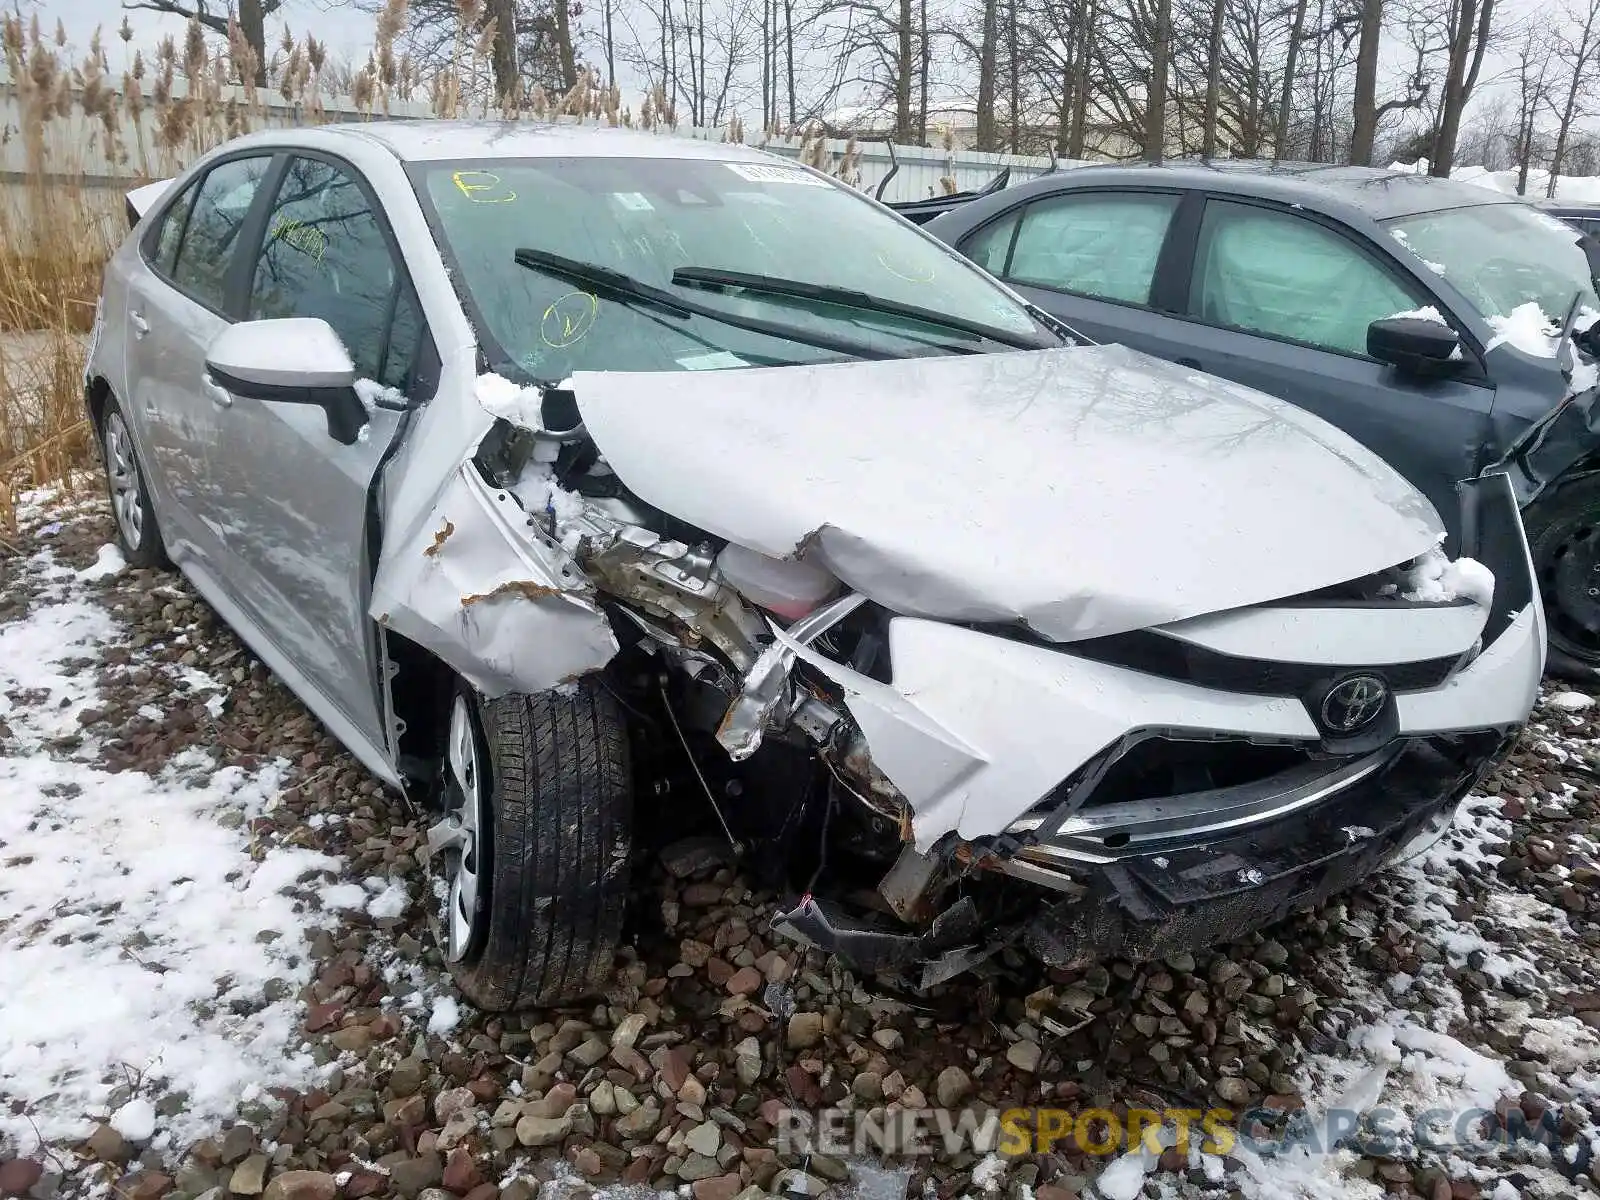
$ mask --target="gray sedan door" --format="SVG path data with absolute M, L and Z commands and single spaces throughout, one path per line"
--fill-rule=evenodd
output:
M 1194 248 L 1188 293 L 1189 357 L 1204 370 L 1276 395 L 1321 416 L 1380 454 L 1425 492 L 1448 524 L 1455 526 L 1460 505 L 1452 485 L 1481 469 L 1481 449 L 1489 440 L 1493 389 L 1470 348 L 1460 372 L 1448 378 L 1413 377 L 1366 355 L 1366 327 L 1376 319 L 1419 312 L 1442 322 L 1447 318 L 1417 283 L 1374 247 L 1345 230 L 1299 211 L 1262 203 L 1212 197 L 1207 200 Z

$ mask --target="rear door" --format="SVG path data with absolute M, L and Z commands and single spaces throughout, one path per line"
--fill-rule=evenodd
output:
M 1424 311 L 1444 321 L 1446 311 L 1381 249 L 1343 226 L 1298 209 L 1249 200 L 1211 196 L 1206 201 L 1186 271 L 1187 358 L 1205 370 L 1279 396 L 1328 420 L 1385 458 L 1424 492 L 1453 529 L 1459 514 L 1454 482 L 1477 474 L 1489 435 L 1493 390 L 1468 343 L 1463 371 L 1449 379 L 1428 379 L 1406 374 L 1366 355 L 1367 327 L 1376 319 Z
M 1182 307 L 1162 293 L 1158 283 L 1183 231 L 1184 197 L 1183 192 L 1111 188 L 1074 190 L 1045 196 L 1001 215 L 959 242 L 961 252 L 1014 287 L 1034 303 L 1095 341 L 1119 343 L 1176 361 L 1185 359 L 1189 322 L 1164 309 Z
M 229 543 L 226 587 L 232 600 L 289 660 L 284 669 L 311 686 L 373 746 L 385 743 L 376 680 L 375 634 L 367 614 L 372 565 L 370 494 L 375 475 L 403 426 L 407 405 L 428 392 L 424 328 L 419 305 L 377 198 L 353 166 L 333 157 L 296 151 L 288 160 L 245 255 L 245 319 L 305 317 L 325 319 L 344 344 L 362 380 L 358 387 L 369 404 L 368 425 L 356 442 L 346 447 L 329 436 L 324 410 L 312 405 L 266 401 L 229 394 L 218 408 L 217 489 L 213 508 L 218 523 L 238 533 Z
M 174 562 L 215 576 L 230 533 L 215 521 L 218 482 L 211 468 L 217 435 L 212 402 L 204 387 L 206 346 L 229 324 L 228 291 L 240 235 L 257 193 L 273 162 L 270 152 L 226 159 L 216 164 L 179 194 L 153 225 L 141 246 L 142 265 L 129 276 L 127 312 L 127 408 L 151 474 L 163 536 Z

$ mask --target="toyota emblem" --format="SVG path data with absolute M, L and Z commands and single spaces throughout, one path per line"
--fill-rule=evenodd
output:
M 1351 735 L 1363 729 L 1379 716 L 1387 703 L 1389 692 L 1387 684 L 1379 677 L 1372 675 L 1355 675 L 1347 678 L 1334 685 L 1323 699 L 1320 711 L 1323 726 L 1331 733 L 1343 736 Z

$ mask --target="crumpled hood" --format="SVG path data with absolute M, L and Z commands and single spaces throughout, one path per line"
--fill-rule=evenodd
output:
M 1285 597 L 1370 574 L 1422 554 L 1444 533 L 1432 506 L 1395 471 L 1343 433 L 1280 400 L 1116 346 L 1090 346 L 1043 351 L 704 372 L 576 373 L 570 382 L 587 428 L 610 466 L 641 499 L 704 530 L 778 558 L 804 553 L 877 602 L 898 613 L 949 620 L 1025 623 L 1047 639 L 1070 642 Z

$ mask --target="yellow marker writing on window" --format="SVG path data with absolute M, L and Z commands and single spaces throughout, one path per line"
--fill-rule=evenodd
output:
M 475 203 L 507 203 L 516 200 L 516 194 L 513 190 L 503 187 L 499 176 L 487 171 L 458 171 L 452 174 L 452 181 L 467 199 Z
M 586 335 L 595 322 L 598 310 L 596 297 L 588 292 L 574 291 L 560 297 L 549 305 L 542 314 L 540 331 L 543 342 L 553 348 L 563 348 L 574 344 Z

